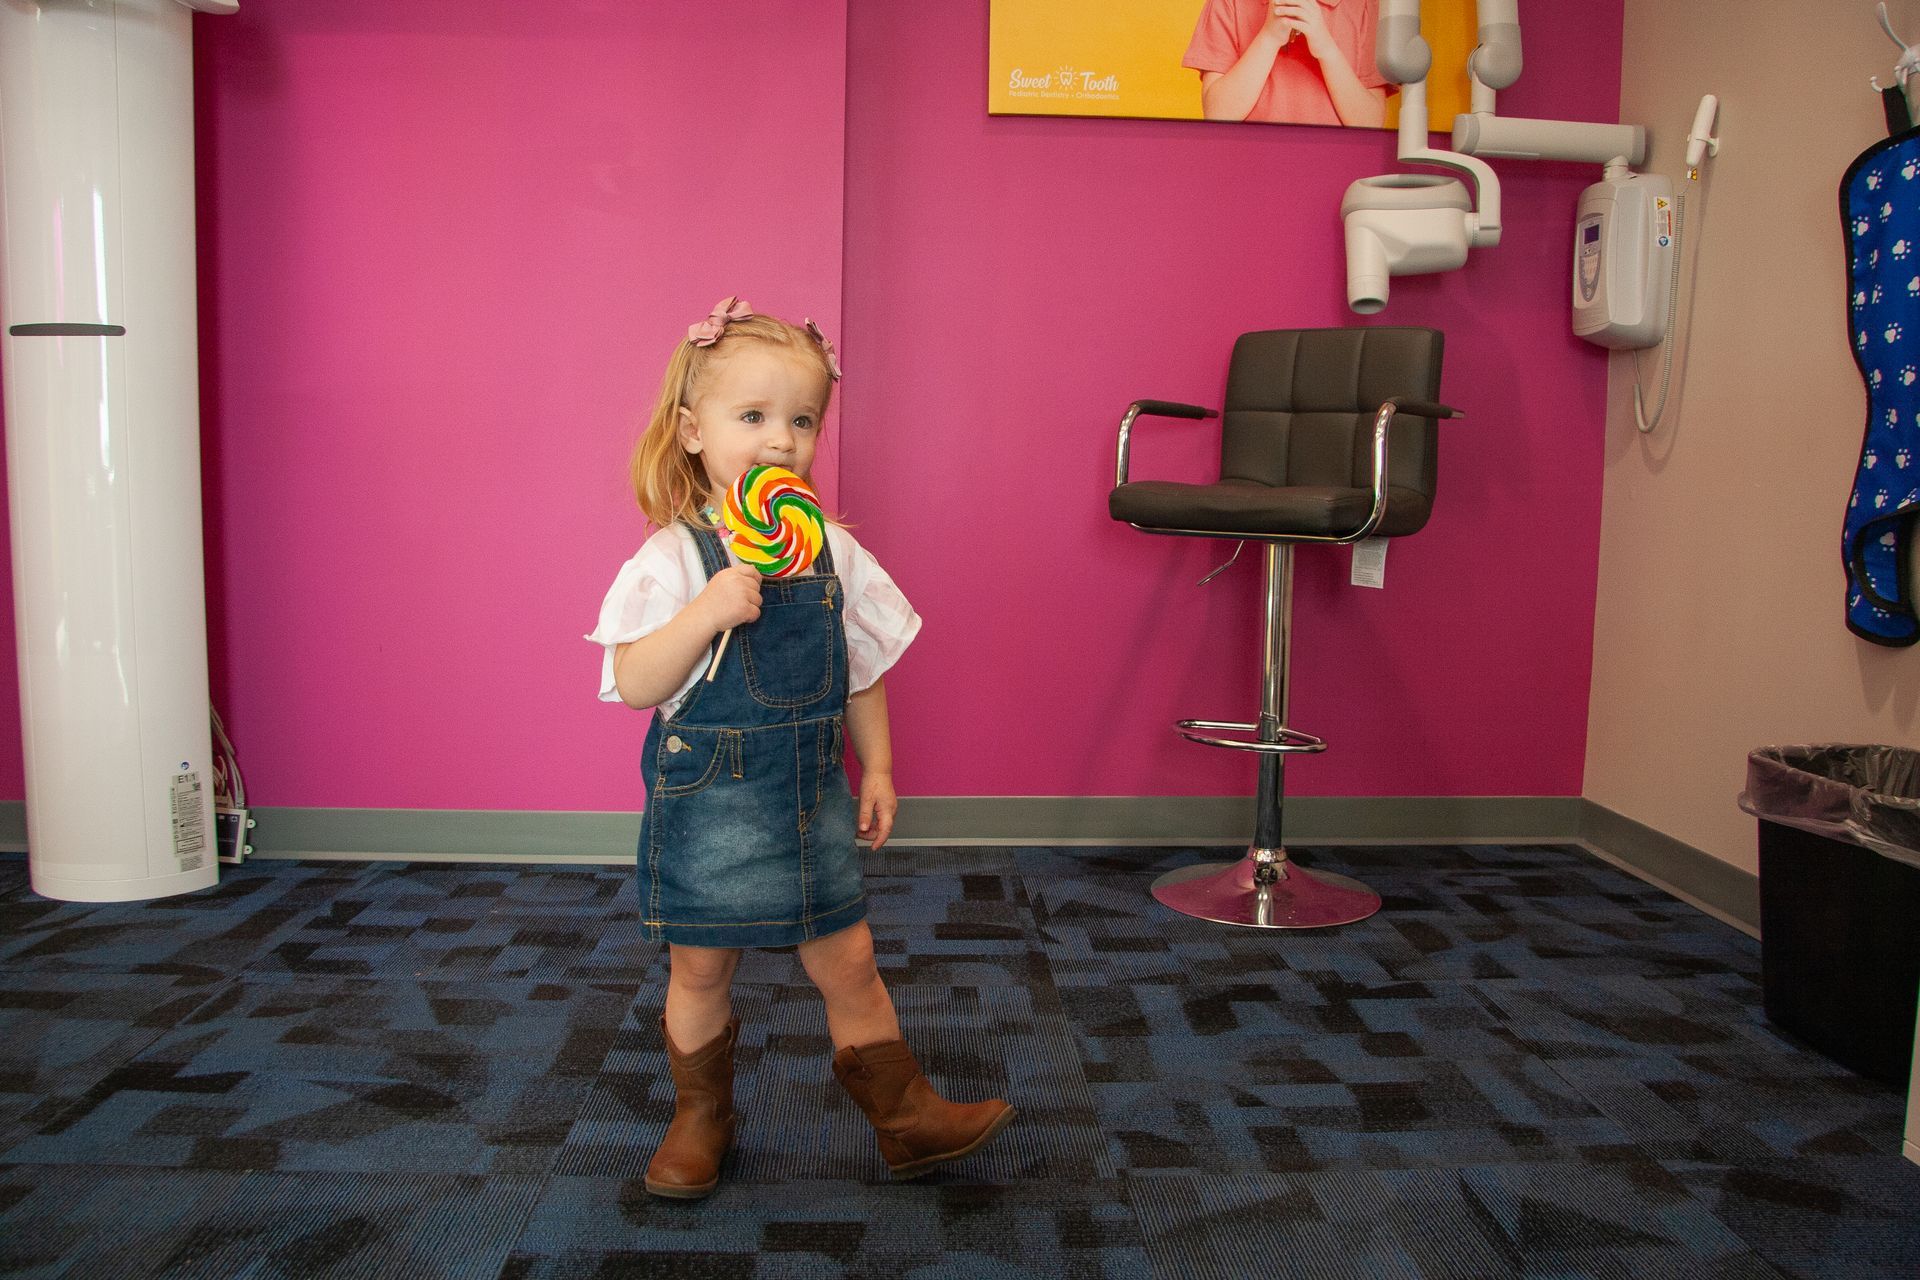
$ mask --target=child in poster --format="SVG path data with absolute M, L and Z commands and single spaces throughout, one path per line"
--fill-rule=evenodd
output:
M 1207 0 L 1182 64 L 1201 73 L 1203 113 L 1206 119 L 1383 127 L 1390 84 L 1380 74 L 1373 60 L 1378 19 L 1377 0 Z

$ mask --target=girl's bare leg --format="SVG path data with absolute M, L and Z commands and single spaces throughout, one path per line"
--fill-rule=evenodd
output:
M 851 1046 L 867 1046 L 901 1039 L 901 1032 L 891 999 L 877 970 L 871 932 L 864 920 L 839 932 L 800 944 L 797 952 L 806 972 L 824 998 L 830 1034 L 836 1051 Z
M 709 948 L 669 943 L 670 971 L 664 1014 L 666 1029 L 673 1044 L 689 1054 L 710 1043 L 725 1031 L 731 1017 L 730 984 L 741 953 L 738 949 Z
M 832 1064 L 835 1077 L 874 1126 L 882 1156 L 896 1179 L 916 1177 L 937 1165 L 972 1153 L 1007 1126 L 1015 1112 L 1003 1099 L 958 1104 L 942 1097 L 925 1077 L 914 1054 L 903 1041 L 891 999 L 876 969 L 871 933 L 864 922 L 800 946 L 802 965 L 825 999 L 830 1032 L 836 1052 Z

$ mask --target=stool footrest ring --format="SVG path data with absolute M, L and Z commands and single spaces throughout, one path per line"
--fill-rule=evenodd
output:
M 1183 720 L 1178 722 L 1175 730 L 1190 741 L 1206 745 L 1266 754 L 1315 753 L 1324 751 L 1328 745 L 1323 739 L 1284 727 L 1278 730 L 1279 738 L 1270 742 L 1258 736 L 1260 731 L 1258 724 L 1241 722 L 1222 722 L 1202 720 Z M 1213 736 L 1200 730 L 1253 734 L 1251 739 Z

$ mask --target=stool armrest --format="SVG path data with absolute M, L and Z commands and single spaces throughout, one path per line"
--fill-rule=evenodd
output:
M 1386 512 L 1388 484 L 1388 433 L 1395 414 L 1402 413 L 1423 417 L 1441 419 L 1455 417 L 1458 411 L 1436 402 L 1390 398 L 1382 403 L 1375 417 L 1372 446 L 1373 463 L 1372 506 L 1368 516 L 1359 529 L 1348 535 L 1314 540 L 1343 544 L 1358 542 L 1371 536 L 1383 522 Z
M 1194 419 L 1205 419 L 1219 416 L 1217 411 L 1199 406 L 1162 400 L 1142 399 L 1131 404 L 1119 423 L 1115 487 L 1126 484 L 1128 479 L 1131 431 L 1136 418 L 1142 415 Z
M 1446 405 L 1433 402 L 1408 399 L 1401 399 L 1391 402 L 1396 405 L 1396 412 L 1425 418 L 1444 419 L 1465 416 L 1458 410 Z

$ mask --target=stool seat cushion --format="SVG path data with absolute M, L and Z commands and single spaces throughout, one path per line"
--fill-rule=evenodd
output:
M 1279 540 L 1291 537 L 1344 537 L 1361 527 L 1372 507 L 1372 493 L 1370 489 L 1315 485 L 1271 486 L 1255 482 L 1227 480 L 1207 485 L 1144 480 L 1113 488 L 1108 502 L 1112 518 L 1148 529 L 1227 535 L 1245 534 Z M 1416 490 L 1389 485 L 1386 514 L 1375 536 L 1397 536 L 1419 530 L 1430 516 L 1431 497 Z

